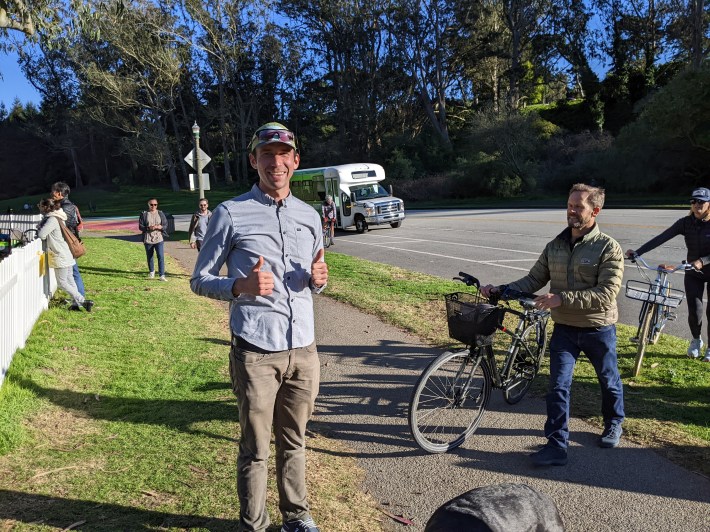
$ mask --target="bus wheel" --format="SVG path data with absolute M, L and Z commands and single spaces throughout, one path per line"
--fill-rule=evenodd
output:
M 355 221 L 356 231 L 359 233 L 364 233 L 368 228 L 367 224 L 364 217 L 362 215 L 358 215 L 357 217 L 356 215 Z
M 392 228 L 399 228 L 401 226 L 402 222 L 400 221 L 396 222 L 393 222 L 390 224 Z

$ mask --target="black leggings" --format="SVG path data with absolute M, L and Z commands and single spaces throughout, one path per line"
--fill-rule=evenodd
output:
M 703 305 L 703 297 L 705 289 L 705 285 L 707 284 L 708 299 L 710 299 L 710 279 L 703 275 L 699 275 L 688 272 L 684 277 L 684 284 L 688 309 L 688 321 L 691 333 L 694 338 L 701 338 Z M 710 344 L 710 303 L 706 309 L 708 333 L 708 341 Z

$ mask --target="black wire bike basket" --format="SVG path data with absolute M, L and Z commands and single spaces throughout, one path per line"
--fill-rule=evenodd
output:
M 494 333 L 502 323 L 505 312 L 504 308 L 489 304 L 487 298 L 479 294 L 473 294 L 461 292 L 445 295 L 449 336 L 468 345 L 484 342 L 490 342 Z

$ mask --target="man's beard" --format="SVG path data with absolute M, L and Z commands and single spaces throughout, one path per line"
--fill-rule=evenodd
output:
M 567 216 L 568 225 L 570 228 L 579 229 L 586 226 L 591 220 L 591 216 L 585 219 L 579 216 Z

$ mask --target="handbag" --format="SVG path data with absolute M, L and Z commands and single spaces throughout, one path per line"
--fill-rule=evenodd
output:
M 63 237 L 67 244 L 71 253 L 74 258 L 78 258 L 82 256 L 86 253 L 85 247 L 81 240 L 70 230 L 62 220 L 59 220 L 59 222 Z

